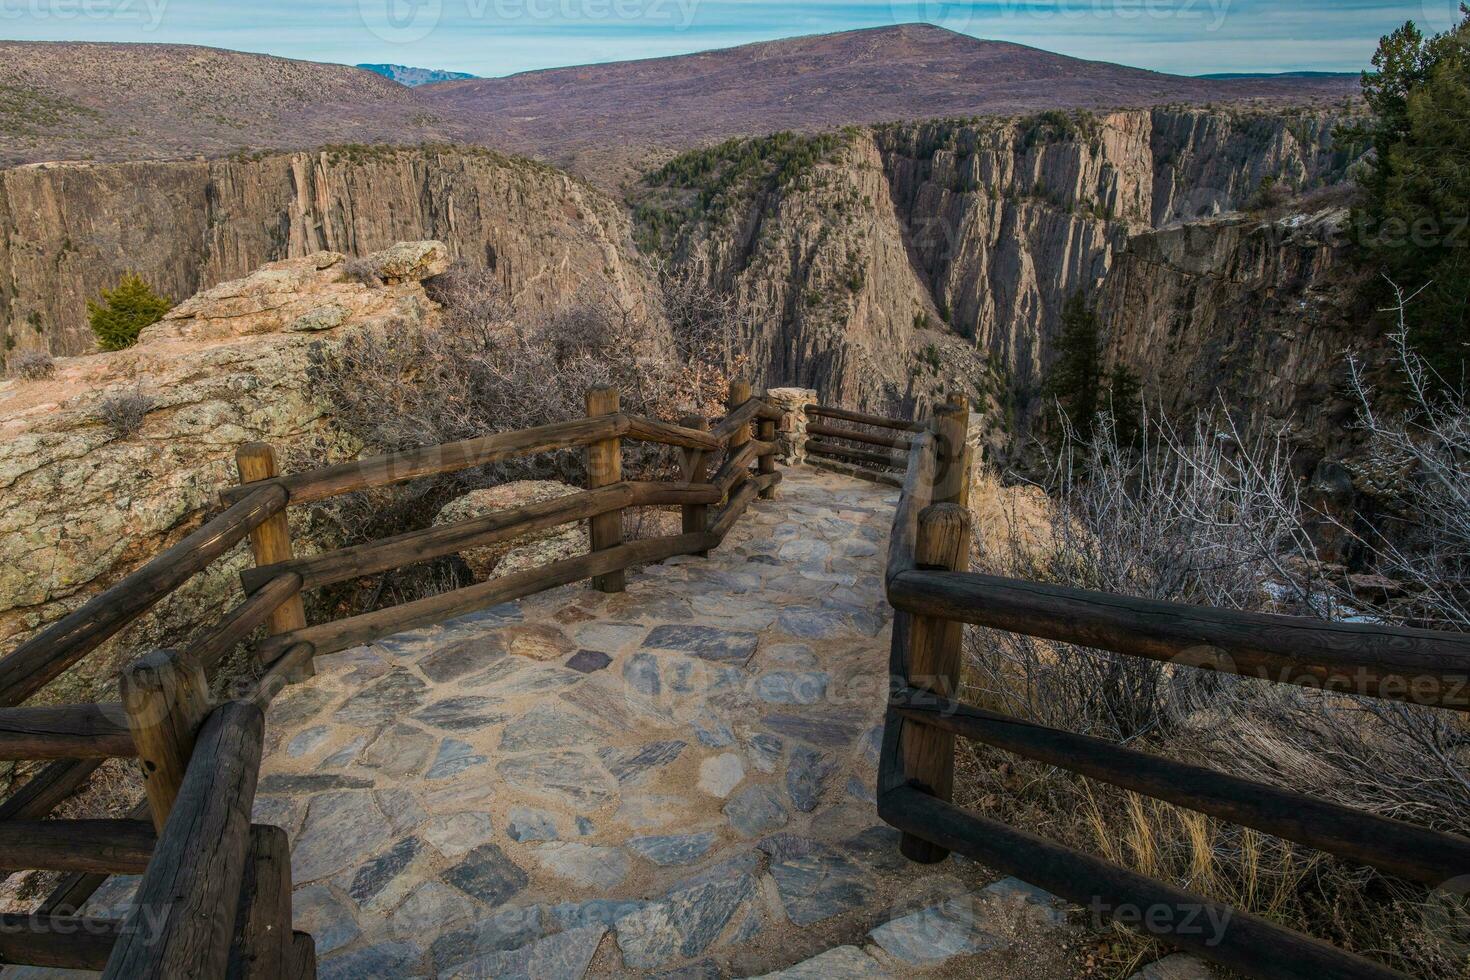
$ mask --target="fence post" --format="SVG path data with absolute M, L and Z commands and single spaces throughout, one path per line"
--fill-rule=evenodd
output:
M 752 387 L 748 381 L 734 379 L 729 386 L 726 411 L 733 412 L 752 397 Z M 751 426 L 747 424 L 742 426 L 731 436 L 728 446 L 728 457 L 733 457 L 751 441 Z M 740 486 L 739 482 L 731 490 L 732 495 Z M 741 483 L 748 477 L 742 476 Z
M 204 671 L 196 660 L 174 650 L 155 650 L 128 665 L 120 676 L 121 699 L 136 746 L 145 781 L 145 790 L 155 828 L 161 833 L 182 784 L 198 731 L 209 711 L 209 697 Z
M 758 426 L 758 437 L 761 441 L 770 443 L 772 447 L 771 451 L 758 457 L 758 471 L 760 475 L 767 475 L 776 473 L 776 451 L 777 428 L 775 420 L 761 419 Z M 760 499 L 767 500 L 774 499 L 776 495 L 776 486 L 773 484 L 760 492 Z
M 612 438 L 588 445 L 587 464 L 589 489 L 598 489 L 621 481 L 621 446 L 619 438 Z M 618 510 L 590 518 L 590 545 L 593 552 L 605 550 L 621 545 L 623 540 L 623 511 Z M 619 391 L 612 386 L 588 390 L 586 397 L 586 413 L 589 418 L 617 413 L 620 409 Z M 626 575 L 623 569 L 592 578 L 592 587 L 605 593 L 618 593 L 625 591 Z
M 685 481 L 691 484 L 703 484 L 709 482 L 709 452 L 697 449 L 686 449 L 683 454 L 683 474 Z M 687 504 L 682 506 L 682 532 L 686 534 L 707 532 L 709 528 L 708 504 Z M 690 415 L 683 418 L 680 424 L 699 431 L 710 431 L 710 422 L 701 415 Z M 699 553 L 701 557 L 708 557 L 708 551 Z
M 955 405 L 952 401 L 935 408 L 930 426 L 936 437 L 936 464 L 933 503 L 956 503 L 968 506 L 967 492 L 969 483 L 966 464 L 967 436 L 969 416 L 968 406 Z
M 914 615 L 910 627 L 906 685 L 950 699 L 957 699 L 962 659 L 963 623 L 940 618 Z M 961 571 L 968 569 L 972 517 L 966 508 L 953 503 L 932 504 L 920 514 L 915 556 L 919 569 Z M 950 733 L 906 719 L 902 724 L 900 742 L 905 774 L 909 781 L 935 797 L 949 802 L 952 798 L 955 737 Z M 901 853 L 917 863 L 937 863 L 949 855 L 946 849 L 905 833 L 900 842 Z
M 265 521 L 251 533 L 251 542 L 257 567 L 288 560 L 294 556 L 287 515 L 284 509 Z M 240 482 L 246 484 L 272 478 L 280 474 L 273 446 L 265 443 L 249 443 L 238 448 L 236 458 Z M 270 618 L 267 632 L 273 636 L 304 628 L 306 620 L 301 594 L 297 593 L 277 608 Z M 298 682 L 315 675 L 313 662 L 309 659 L 298 669 L 293 671 L 289 679 Z

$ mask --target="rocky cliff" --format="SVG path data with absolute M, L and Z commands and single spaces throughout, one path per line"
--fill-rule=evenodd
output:
M 451 256 L 494 268 L 522 303 L 551 306 L 594 281 L 625 295 L 641 294 L 642 276 L 627 262 L 628 218 L 618 203 L 552 167 L 472 148 L 347 147 L 310 153 L 274 154 L 214 161 L 107 164 L 39 164 L 0 171 L 0 345 L 4 351 L 42 349 L 66 356 L 92 349 L 85 304 L 131 270 L 174 299 L 246 274 L 265 263 L 330 250 L 359 255 L 408 239 L 436 239 L 446 244 Z
M 638 209 L 643 243 L 703 270 L 712 281 L 740 297 L 750 311 L 752 350 L 767 378 L 818 387 L 826 398 L 901 406 L 924 402 L 937 389 L 959 387 L 977 398 L 1014 402 L 1023 414 L 1040 384 L 1065 299 L 1078 290 L 1097 295 L 1132 234 L 1243 208 L 1268 179 L 1300 191 L 1341 181 L 1349 161 L 1331 147 L 1332 118 L 1315 112 L 1273 114 L 1159 109 L 1105 114 L 1051 112 L 1021 119 L 941 121 L 847 130 L 827 136 L 738 141 L 677 159 L 650 177 Z
M 233 453 L 240 444 L 261 439 L 285 448 L 336 439 L 328 417 L 307 384 L 308 349 L 357 328 L 432 321 L 438 314 L 418 280 L 448 267 L 446 247 L 432 242 L 396 246 L 370 259 L 376 269 L 391 268 L 390 284 L 368 286 L 344 276 L 345 255 L 331 251 L 271 264 L 248 277 L 221 284 L 181 304 L 126 351 L 58 359 L 51 378 L 0 381 L 0 621 L 0 648 L 7 651 L 28 634 L 66 614 L 197 527 L 214 505 L 218 489 L 234 484 Z M 239 593 L 234 577 L 247 559 L 243 544 L 107 646 L 46 690 L 47 699 L 78 701 L 98 697 L 115 673 L 114 653 L 178 641 L 180 628 L 204 622 Z M 131 423 L 115 410 L 121 398 L 136 405 Z

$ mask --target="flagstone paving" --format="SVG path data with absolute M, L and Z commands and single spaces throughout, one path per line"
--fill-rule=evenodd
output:
M 991 913 L 1017 892 L 987 894 L 985 869 L 956 859 L 931 867 L 912 866 L 897 854 L 897 834 L 878 821 L 873 800 L 891 614 L 882 592 L 882 565 L 895 497 L 891 490 L 810 469 L 787 470 L 779 500 L 756 502 L 718 552 L 630 572 L 626 593 L 608 596 L 576 585 L 320 659 L 316 678 L 284 692 L 270 712 L 255 819 L 284 827 L 292 835 L 295 924 L 316 936 L 322 977 L 652 975 L 686 977 L 748 976 L 794 968 L 789 976 L 888 976 L 1017 954 L 1057 914 L 1041 904 L 1029 915 Z M 1030 952 L 1026 968 L 1005 975 L 1066 975 L 1034 971 Z

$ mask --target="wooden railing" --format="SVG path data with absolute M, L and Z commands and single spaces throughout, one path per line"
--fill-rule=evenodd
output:
M 959 736 L 1433 886 L 1470 872 L 1470 840 L 1343 807 L 1283 788 L 1247 780 L 959 703 L 963 624 L 977 625 L 1201 669 L 1462 711 L 1470 710 L 1470 637 L 1459 634 L 1243 613 L 1140 599 L 970 573 L 969 464 L 965 449 L 967 413 L 952 403 L 938 410 L 925 433 L 913 437 L 891 539 L 886 575 L 888 598 L 896 611 L 889 668 L 893 679 L 879 767 L 879 817 L 904 833 L 900 849 L 912 860 L 928 863 L 956 851 L 1156 937 L 1249 976 L 1276 978 L 1396 977 L 1396 972 L 1334 946 L 953 805 L 954 739 Z M 1194 928 L 1200 922 L 1227 923 L 1222 933 Z
M 691 417 L 684 426 L 621 413 L 615 389 L 589 391 L 583 419 L 282 475 L 269 445 L 248 445 L 236 453 L 241 485 L 220 493 L 228 508 L 174 546 L 0 660 L 0 760 L 51 761 L 0 806 L 0 864 L 9 869 L 66 871 L 67 879 L 30 916 L 6 915 L 0 927 L 0 962 L 104 971 L 107 977 L 314 977 L 312 938 L 291 932 L 289 846 L 281 830 L 248 824 L 262 749 L 263 710 L 286 684 L 310 676 L 315 656 L 583 579 L 608 592 L 621 591 L 626 568 L 717 548 L 754 498 L 771 496 L 781 477 L 775 468 L 777 411 L 738 382 L 731 389 L 728 415 L 715 426 Z M 287 506 L 576 446 L 587 450 L 589 487 L 580 494 L 315 555 L 294 555 L 286 514 Z M 257 565 L 241 575 L 244 598 L 183 650 L 150 652 L 124 669 L 119 703 L 41 707 L 18 706 L 249 536 Z M 302 592 L 584 519 L 590 523 L 591 552 L 406 604 L 308 626 Z M 46 820 L 54 807 L 81 787 L 104 758 L 139 758 L 147 799 L 122 820 Z M 625 482 L 620 463 L 623 438 L 677 447 L 684 452 L 683 480 L 669 483 Z M 119 923 L 75 915 L 109 874 L 144 874 L 132 915 Z M 211 704 L 207 685 L 226 657 L 263 626 L 268 636 L 251 651 L 256 673 L 226 704 Z M 623 510 L 646 506 L 681 506 L 682 534 L 628 542 L 622 540 Z M 724 464 L 709 476 L 710 456 L 721 453 Z
M 926 424 L 906 421 L 825 405 L 809 405 L 804 408 L 807 418 L 805 450 L 809 460 L 816 465 L 870 481 L 901 487 L 902 473 L 906 470 L 914 434 L 925 432 Z

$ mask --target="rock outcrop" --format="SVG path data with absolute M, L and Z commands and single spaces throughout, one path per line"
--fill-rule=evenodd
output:
M 586 553 L 590 550 L 586 523 L 577 523 L 530 532 L 498 544 L 464 550 L 460 554 L 477 582 Z M 578 488 L 557 481 L 543 480 L 525 480 L 475 490 L 450 502 L 441 509 L 434 521 L 435 526 L 460 523 L 516 507 L 566 497 L 580 492 Z
M 118 352 L 59 359 L 49 380 L 0 382 L 0 581 L 0 649 L 8 650 L 29 634 L 72 610 L 197 527 L 214 505 L 218 489 L 234 484 L 233 452 L 242 443 L 263 439 L 286 449 L 311 441 L 332 447 L 335 437 L 326 408 L 314 398 L 307 379 L 308 349 L 358 327 L 432 322 L 438 313 L 416 277 L 444 269 L 449 257 L 445 245 L 432 242 L 401 245 L 367 261 L 377 269 L 392 265 L 406 277 L 391 284 L 369 285 L 344 277 L 345 255 L 329 251 L 269 264 L 244 279 L 222 283 L 179 305 L 159 323 L 145 330 L 137 346 Z M 171 642 L 239 596 L 235 575 L 247 558 L 243 544 L 135 626 L 46 690 L 50 699 L 80 701 L 102 695 L 114 676 L 116 654 Z M 137 392 L 149 407 L 137 432 L 122 435 L 99 420 L 99 405 L 118 392 Z

